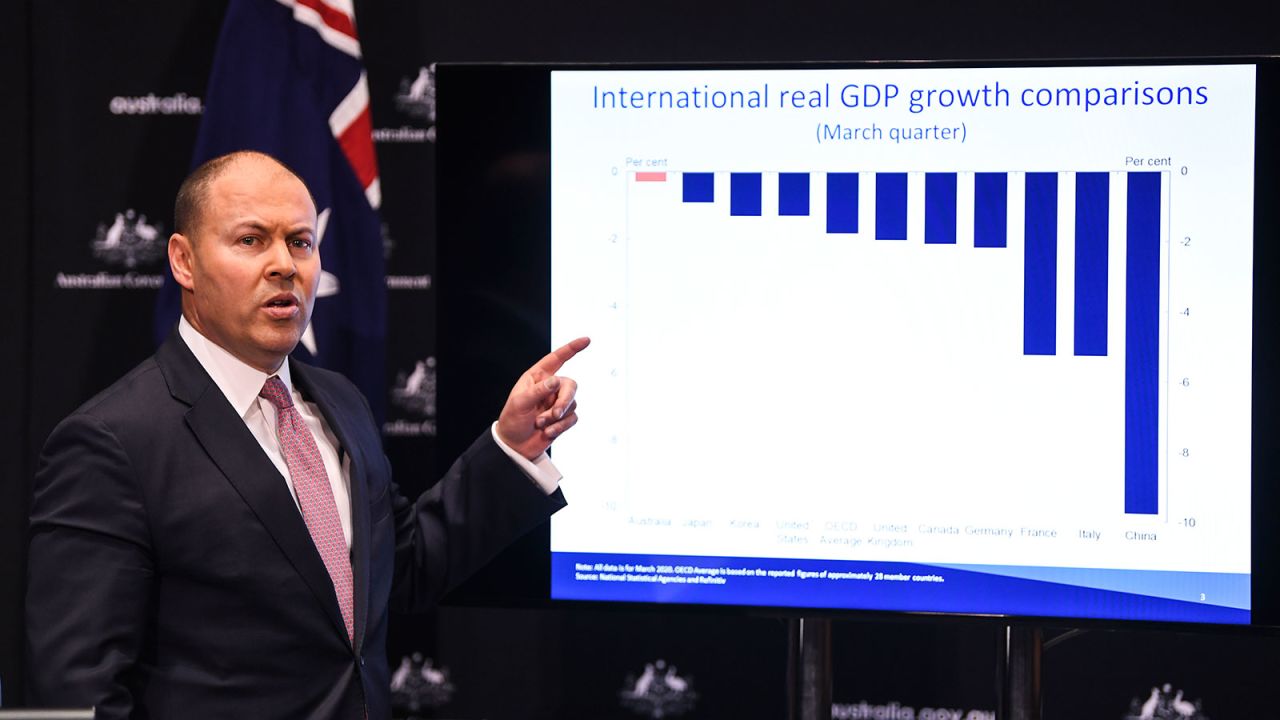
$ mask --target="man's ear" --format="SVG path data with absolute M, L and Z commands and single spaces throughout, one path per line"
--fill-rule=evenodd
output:
M 172 274 L 176 282 L 184 289 L 189 291 L 194 289 L 193 276 L 193 249 L 191 239 L 181 233 L 175 233 L 170 236 L 168 247 L 168 255 Z

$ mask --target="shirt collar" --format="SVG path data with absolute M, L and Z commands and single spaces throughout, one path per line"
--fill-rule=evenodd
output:
M 270 375 L 264 373 L 238 359 L 225 349 L 203 335 L 190 324 L 184 316 L 179 319 L 178 332 L 195 357 L 239 415 L 244 418 L 254 406 L 260 392 Z M 287 358 L 274 375 L 278 376 L 293 395 L 289 363 Z

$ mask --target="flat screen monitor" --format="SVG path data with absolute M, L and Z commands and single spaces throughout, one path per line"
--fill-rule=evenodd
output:
M 1269 377 L 1276 298 L 1276 65 L 1265 58 L 1235 60 L 824 64 L 784 66 L 449 66 L 439 68 L 441 428 L 464 427 L 456 442 L 493 414 L 514 375 L 550 348 L 583 334 L 594 341 L 564 372 L 579 381 L 580 424 L 553 446 L 570 504 L 553 518 L 530 562 L 510 564 L 490 590 L 532 577 L 521 593 L 565 601 L 680 604 L 842 613 L 890 612 L 1231 626 L 1277 625 L 1275 491 L 1268 486 L 1275 383 Z

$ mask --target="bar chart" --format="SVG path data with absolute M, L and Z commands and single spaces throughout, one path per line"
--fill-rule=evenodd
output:
M 1015 180 L 1025 184 L 1023 212 L 1022 353 L 1028 356 L 1052 356 L 1061 353 L 1082 357 L 1108 356 L 1108 310 L 1112 301 L 1124 309 L 1123 347 L 1111 349 L 1124 357 L 1124 513 L 1153 516 L 1159 512 L 1160 325 L 1167 308 L 1160 307 L 1162 212 L 1168 172 L 1082 172 L 1014 172 Z M 821 213 L 826 235 L 859 235 L 859 182 L 874 183 L 874 213 L 866 242 L 905 242 L 908 238 L 908 178 L 914 174 L 923 179 L 923 241 L 924 245 L 957 245 L 957 181 L 963 174 L 971 187 L 972 248 L 980 253 L 1008 249 L 1009 172 L 887 172 L 727 172 L 728 198 L 716 198 L 716 172 L 633 172 L 631 181 L 638 184 L 677 183 L 681 202 L 733 217 L 764 216 L 763 188 L 768 175 L 778 217 L 804 217 Z M 1074 215 L 1072 319 L 1072 347 L 1057 347 L 1058 291 L 1059 182 L 1074 182 L 1074 207 L 1062 209 Z M 1109 298 L 1108 251 L 1112 243 L 1121 246 L 1126 257 L 1122 297 Z M 1109 226 L 1111 182 L 1124 183 L 1124 225 L 1114 237 Z M 810 189 L 815 183 L 826 187 L 824 208 L 813 208 Z
M 1247 73 L 1205 72 L 1225 99 L 1211 109 L 1115 110 L 1085 114 L 1022 108 L 952 111 L 924 118 L 894 106 L 837 112 L 739 109 L 717 115 L 672 108 L 629 112 L 589 107 L 592 90 L 604 83 L 661 89 L 686 77 L 641 72 L 553 76 L 552 188 L 552 339 L 590 333 L 594 344 L 575 369 L 590 420 L 559 444 L 555 461 L 568 477 L 591 478 L 573 489 L 578 506 L 553 525 L 553 550 L 1041 567 L 1240 572 L 1247 569 L 1251 304 L 1251 156 Z M 1029 82 L 1121 83 L 1127 69 L 1074 69 L 1047 73 L 959 70 L 876 74 L 903 87 L 993 81 L 1015 90 Z M 693 74 L 710 86 L 789 88 L 871 80 L 827 72 L 743 73 Z M 1169 70 L 1143 68 L 1143 82 L 1190 82 Z M 928 123 L 964 129 L 951 133 L 906 133 L 907 126 Z M 1210 117 L 1232 132 L 1199 133 Z M 929 142 L 894 142 L 896 135 L 930 137 Z

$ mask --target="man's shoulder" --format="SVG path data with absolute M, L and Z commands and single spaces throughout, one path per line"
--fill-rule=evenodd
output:
M 367 400 L 357 386 L 343 374 L 307 363 L 290 357 L 290 367 L 294 377 L 295 384 L 300 385 L 305 395 L 318 392 L 326 394 L 333 400 L 345 405 L 368 406 Z
M 172 423 L 179 421 L 187 406 L 175 401 L 162 370 L 154 355 L 144 360 L 123 376 L 85 402 L 62 420 L 60 426 L 86 420 L 119 431 L 134 429 L 144 434 L 162 431 Z
M 42 466 L 46 456 L 51 457 L 70 448 L 79 448 L 96 443 L 104 443 L 121 449 L 128 454 L 144 453 L 170 434 L 173 428 L 180 427 L 186 406 L 175 401 L 170 393 L 159 363 L 153 355 L 142 362 L 114 383 L 91 398 L 61 420 L 46 438 L 42 452 Z
M 292 372 L 300 374 L 312 381 L 323 384 L 327 387 L 340 388 L 344 391 L 358 392 L 355 386 L 345 375 L 290 356 L 289 361 Z
M 71 414 L 85 414 L 107 419 L 121 415 L 132 416 L 142 407 L 150 411 L 160 410 L 160 406 L 172 400 L 171 394 L 159 364 L 154 355 L 144 360 L 123 376 L 85 402 Z

